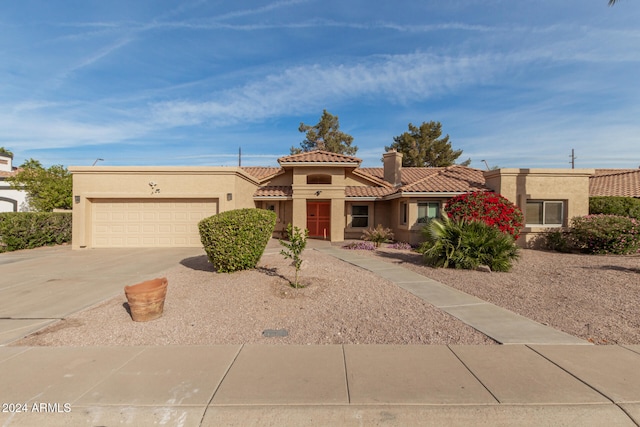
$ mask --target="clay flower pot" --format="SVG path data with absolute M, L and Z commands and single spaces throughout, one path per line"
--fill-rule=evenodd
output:
M 166 278 L 157 278 L 152 280 L 129 286 L 125 286 L 124 290 L 128 301 L 132 319 L 137 322 L 145 322 L 159 318 L 162 314 L 167 290 L 168 282 Z

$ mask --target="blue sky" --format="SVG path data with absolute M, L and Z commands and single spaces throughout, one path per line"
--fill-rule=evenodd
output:
M 339 117 L 342 130 L 352 135 L 364 167 L 381 166 L 382 151 L 411 124 L 440 120 L 455 149 L 462 149 L 473 167 L 497 166 L 504 167 L 569 167 L 571 148 L 576 151 L 576 167 L 637 168 L 640 164 L 640 0 L 620 0 L 615 7 L 607 7 L 607 0 L 502 0 L 394 1 L 360 0 L 200 1 L 180 0 L 42 1 L 20 0 L 0 4 L 0 145 L 13 151 L 17 165 L 32 157 L 47 165 L 90 165 L 99 157 L 102 165 L 237 165 L 238 147 L 242 147 L 242 164 L 272 166 L 305 138 L 297 129 L 301 122 L 314 125 L 325 109 Z

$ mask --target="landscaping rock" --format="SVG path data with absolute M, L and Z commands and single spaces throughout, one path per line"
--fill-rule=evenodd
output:
M 476 266 L 476 271 L 491 273 L 492 271 L 490 267 L 486 265 L 481 265 L 477 267 Z

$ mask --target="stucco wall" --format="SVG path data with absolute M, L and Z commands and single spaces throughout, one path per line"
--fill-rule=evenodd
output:
M 0 212 L 24 212 L 30 210 L 27 201 L 27 193 L 19 190 L 11 189 L 8 182 L 3 179 L 0 179 Z
M 331 201 L 331 223 L 329 240 L 339 242 L 344 240 L 345 218 L 345 175 L 343 167 L 337 167 L 299 166 L 294 169 L 292 177 L 293 203 L 293 225 L 303 229 L 307 227 L 307 212 L 306 201 Z M 307 184 L 307 175 L 329 175 L 331 178 L 331 184 Z
M 526 212 L 526 201 L 565 201 L 564 222 L 563 227 L 568 227 L 571 218 L 589 214 L 589 177 L 596 172 L 592 169 L 500 169 L 496 170 L 483 172 L 487 186 L 508 199 L 520 207 L 525 215 L 525 224 L 527 223 Z M 541 234 L 548 231 L 549 227 L 539 226 L 529 226 L 523 228 L 519 243 L 523 246 L 535 245 Z
M 189 167 L 73 167 L 69 168 L 73 175 L 73 248 L 88 247 L 91 243 L 91 219 L 92 199 L 139 199 L 143 200 L 164 199 L 218 199 L 219 212 L 235 209 L 256 207 L 252 197 L 258 185 L 239 168 Z

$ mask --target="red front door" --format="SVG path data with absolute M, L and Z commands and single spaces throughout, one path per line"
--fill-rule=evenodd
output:
M 328 239 L 330 237 L 331 207 L 331 201 L 307 201 L 307 228 L 309 231 L 309 237 Z

